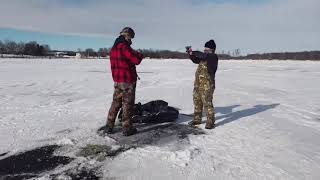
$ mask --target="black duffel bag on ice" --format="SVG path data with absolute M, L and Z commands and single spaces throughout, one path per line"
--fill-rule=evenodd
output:
M 173 107 L 168 106 L 168 103 L 162 100 L 155 100 L 157 101 L 152 101 L 142 105 L 141 103 L 135 104 L 134 107 L 132 121 L 134 123 L 157 123 L 172 122 L 178 119 L 179 113 L 179 111 Z M 122 120 L 122 109 L 119 114 L 118 118 L 121 123 Z

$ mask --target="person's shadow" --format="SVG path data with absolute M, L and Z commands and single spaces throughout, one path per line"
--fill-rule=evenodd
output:
M 251 108 L 233 112 L 233 108 L 234 109 L 240 106 L 241 105 L 235 105 L 224 107 L 216 107 L 215 110 L 216 113 L 221 113 L 222 115 L 216 117 L 216 127 L 225 125 L 225 124 L 242 119 L 242 118 L 251 116 L 268 110 L 273 109 L 280 105 L 281 104 L 272 104 L 268 105 L 256 105 Z M 195 114 L 180 114 L 180 116 L 178 122 L 180 123 L 190 121 L 193 119 L 193 115 Z M 207 116 L 206 115 L 204 112 L 203 117 Z

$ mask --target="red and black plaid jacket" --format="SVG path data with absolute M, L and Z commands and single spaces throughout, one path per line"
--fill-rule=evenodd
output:
M 112 75 L 114 82 L 121 83 L 133 83 L 137 81 L 137 77 L 136 66 L 140 64 L 143 58 L 142 54 L 132 49 L 129 44 L 124 38 L 125 37 L 121 36 L 115 41 L 115 43 L 113 47 L 110 52 L 110 61 L 112 73 Z

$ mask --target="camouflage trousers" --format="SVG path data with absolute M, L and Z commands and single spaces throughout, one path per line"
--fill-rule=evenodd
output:
M 107 125 L 109 128 L 113 128 L 115 123 L 116 118 L 120 109 L 121 107 L 123 111 L 122 117 L 122 121 L 123 131 L 126 131 L 132 128 L 132 123 L 131 121 L 133 110 L 135 99 L 136 83 L 116 83 L 115 82 L 114 87 L 113 101 L 110 108 L 107 119 Z
M 215 88 L 215 81 L 211 79 L 208 73 L 206 63 L 202 64 L 200 64 L 196 73 L 196 77 L 194 85 L 193 97 L 194 107 L 194 122 L 199 123 L 201 123 L 203 109 L 205 110 L 207 117 L 207 125 L 212 126 L 215 122 L 215 110 L 213 104 L 213 95 Z

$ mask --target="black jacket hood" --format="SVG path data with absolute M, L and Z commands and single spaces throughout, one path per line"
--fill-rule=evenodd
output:
M 120 35 L 115 41 L 113 47 L 115 47 L 119 44 L 121 43 L 125 43 L 129 45 L 129 47 L 132 43 L 127 41 L 124 36 Z

